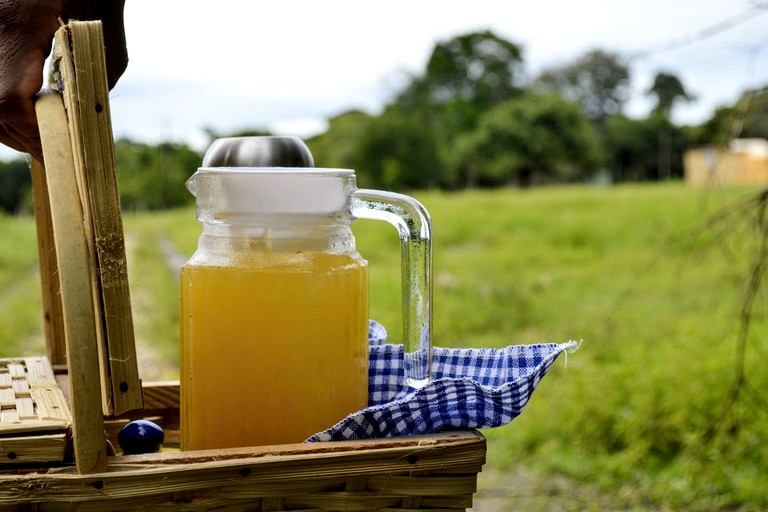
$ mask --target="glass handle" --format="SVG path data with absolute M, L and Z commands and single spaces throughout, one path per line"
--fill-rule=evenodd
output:
M 420 388 L 427 384 L 431 375 L 432 285 L 432 237 L 431 220 L 427 211 L 420 203 L 411 197 L 396 193 L 365 189 L 358 189 L 352 193 L 352 213 L 354 217 L 359 218 L 387 221 L 397 229 L 400 237 L 402 252 L 402 294 L 404 361 L 406 383 L 413 388 Z

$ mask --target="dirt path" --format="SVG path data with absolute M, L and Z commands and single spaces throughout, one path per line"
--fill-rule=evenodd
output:
M 131 292 L 131 299 L 138 364 L 141 377 L 146 382 L 178 379 L 178 369 L 165 362 L 163 357 L 155 346 L 152 337 L 152 330 L 149 325 L 149 320 L 156 311 L 155 304 L 155 298 L 149 289 L 136 286 L 132 281 Z M 135 258 L 135 253 L 138 241 L 130 233 L 126 233 L 125 238 L 126 255 L 129 262 Z
M 485 467 L 478 477 L 478 490 L 475 495 L 474 506 L 469 510 L 473 512 L 495 512 L 518 511 L 561 512 L 598 510 L 603 511 L 621 510 L 612 504 L 612 499 L 599 491 L 596 487 L 582 484 L 560 475 L 549 476 L 545 478 L 523 465 L 519 465 L 507 473 Z
M 168 238 L 162 237 L 158 241 L 158 246 L 162 254 L 169 269 L 174 275 L 178 275 L 182 267 L 188 259 L 178 251 L 173 243 Z

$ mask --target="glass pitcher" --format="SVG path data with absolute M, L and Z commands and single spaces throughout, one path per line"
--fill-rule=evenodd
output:
M 403 318 L 406 384 L 418 389 L 429 380 L 431 360 L 431 223 L 425 208 L 414 199 L 400 194 L 356 188 L 353 170 L 306 167 L 233 167 L 241 163 L 264 160 L 243 153 L 250 141 L 246 139 L 218 139 L 210 148 L 201 166 L 186 185 L 196 198 L 197 219 L 204 225 L 197 250 L 181 271 L 181 447 L 186 450 L 299 442 L 341 420 L 345 415 L 368 406 L 368 263 L 357 253 L 350 223 L 359 218 L 386 220 L 398 229 L 402 248 Z

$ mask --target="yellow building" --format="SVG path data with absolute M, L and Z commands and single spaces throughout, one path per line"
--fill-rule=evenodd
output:
M 699 186 L 738 184 L 747 184 L 768 185 L 768 141 L 760 138 L 751 139 L 736 139 L 730 142 L 727 147 L 718 148 L 714 147 L 702 147 L 688 150 L 684 155 L 684 164 L 685 182 L 690 185 Z

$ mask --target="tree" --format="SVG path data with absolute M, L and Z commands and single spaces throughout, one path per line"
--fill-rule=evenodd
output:
M 397 190 L 440 186 L 440 176 L 434 144 L 429 131 L 424 129 L 413 117 L 406 115 L 396 107 L 391 106 L 378 116 L 373 116 L 354 109 L 329 120 L 329 129 L 324 133 L 308 140 L 307 144 L 313 154 L 316 164 L 320 167 L 355 169 L 360 186 Z
M 467 177 L 467 185 L 502 185 L 516 181 L 521 187 L 527 187 L 536 181 L 554 181 L 583 179 L 601 163 L 601 150 L 599 140 L 590 122 L 575 104 L 571 103 L 556 95 L 546 95 L 530 92 L 499 105 L 486 113 L 480 121 L 477 129 L 462 140 L 459 153 L 471 172 Z
M 426 130 L 398 108 L 390 107 L 380 116 L 371 120 L 367 127 L 355 139 L 355 160 L 360 182 L 368 187 L 376 187 L 392 190 L 435 187 L 441 184 L 441 174 L 432 133 Z
M 658 72 L 655 76 L 652 86 L 646 92 L 647 95 L 656 95 L 657 103 L 653 113 L 659 113 L 669 117 L 676 102 L 680 100 L 687 101 L 692 101 L 695 97 L 688 93 L 683 86 L 680 80 L 675 75 L 664 72 Z
M 666 116 L 655 115 L 646 119 L 638 120 L 620 116 L 613 117 L 606 122 L 605 146 L 610 162 L 614 182 L 633 181 L 644 181 L 664 179 L 671 177 L 681 177 L 683 173 L 683 154 L 688 144 L 688 140 L 683 129 L 674 126 Z M 666 139 L 669 151 L 661 151 Z M 668 157 L 668 160 L 660 159 L 660 155 Z
M 672 109 L 676 101 L 681 100 L 689 101 L 694 98 L 685 89 L 680 81 L 675 75 L 664 72 L 658 72 L 655 76 L 652 87 L 645 92 L 649 95 L 656 95 L 657 103 L 651 115 L 659 118 L 658 149 L 657 175 L 658 179 L 669 179 L 672 175 L 672 161 L 673 157 L 672 138 L 672 132 L 674 128 L 669 121 Z
M 476 110 L 483 111 L 494 105 L 515 95 L 519 90 L 517 82 L 521 73 L 522 53 L 520 46 L 496 36 L 492 31 L 482 31 L 459 36 L 446 42 L 437 44 L 428 61 L 424 78 L 429 91 L 430 100 L 433 105 L 448 105 L 456 101 L 465 102 L 474 106 Z
M 537 80 L 538 87 L 547 92 L 559 93 L 566 98 L 579 104 L 586 115 L 595 122 L 600 132 L 604 130 L 606 120 L 611 116 L 621 114 L 629 95 L 630 75 L 628 67 L 618 55 L 600 50 L 593 50 L 569 65 L 552 68 L 543 72 Z
M 437 161 L 432 165 L 438 169 L 458 169 L 452 161 L 452 152 L 458 137 L 473 130 L 482 114 L 494 106 L 520 94 L 523 71 L 521 46 L 499 37 L 491 31 L 481 31 L 461 35 L 435 45 L 422 75 L 413 77 L 408 84 L 395 98 L 392 106 L 411 118 L 412 122 L 420 125 L 422 131 L 428 131 L 434 146 Z M 456 182 L 457 176 L 454 172 L 442 176 L 440 182 L 449 186 Z
M 6 212 L 14 214 L 20 212 L 25 197 L 31 189 L 31 176 L 28 162 L 24 159 L 18 158 L 7 162 L 0 162 L 0 209 Z
M 396 98 L 394 103 L 403 111 L 410 114 L 422 113 L 422 120 L 431 120 L 449 127 L 447 136 L 471 129 L 482 112 L 495 105 L 520 93 L 520 84 L 522 73 L 522 50 L 518 45 L 499 37 L 489 30 L 462 35 L 436 45 L 428 61 L 423 75 L 414 78 Z
M 185 145 L 167 142 L 154 146 L 136 142 L 126 139 L 121 139 L 115 142 L 115 150 L 122 208 L 136 210 L 153 209 L 161 209 L 188 204 L 194 200 L 184 186 L 186 181 L 200 165 L 203 156 Z
M 756 89 L 744 91 L 734 105 L 718 107 L 712 117 L 699 127 L 694 140 L 702 144 L 723 144 L 736 137 L 749 138 L 763 138 L 768 139 L 768 86 Z
M 358 137 L 367 130 L 375 117 L 359 110 L 351 110 L 328 119 L 328 129 L 323 133 L 308 139 L 306 143 L 313 155 L 316 167 L 357 169 L 360 163 L 356 156 Z

